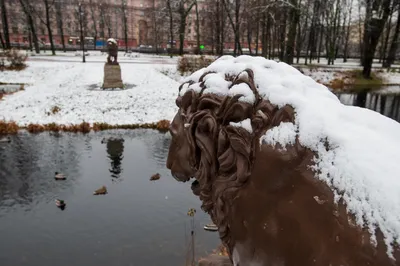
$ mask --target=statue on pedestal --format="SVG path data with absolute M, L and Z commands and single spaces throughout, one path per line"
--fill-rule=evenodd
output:
M 107 46 L 108 54 L 107 61 L 104 68 L 104 78 L 103 89 L 108 89 L 123 88 L 124 86 L 122 82 L 121 73 L 121 69 L 119 64 L 117 60 L 118 54 L 118 45 L 116 40 L 112 38 L 111 38 L 107 40 Z

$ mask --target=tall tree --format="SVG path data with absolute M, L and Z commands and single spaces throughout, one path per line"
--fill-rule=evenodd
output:
M 170 55 L 171 59 L 173 57 L 174 39 L 174 19 L 173 15 L 174 13 L 172 8 L 172 4 L 171 1 L 173 0 L 167 0 L 167 6 L 169 17 L 169 37 L 170 51 Z
M 293 64 L 294 53 L 295 47 L 296 32 L 297 28 L 300 18 L 300 9 L 299 9 L 297 0 L 290 0 L 290 4 L 289 9 L 290 7 L 289 20 L 290 18 L 289 26 L 289 30 L 287 38 L 286 47 L 286 53 L 284 59 L 285 62 L 289 64 Z
M 199 53 L 201 52 L 200 45 L 200 22 L 198 6 L 197 0 L 194 0 L 195 2 L 196 21 L 196 37 L 197 47 L 196 52 Z
M 30 35 L 34 45 L 35 51 L 35 52 L 39 54 L 40 52 L 40 48 L 38 39 L 36 31 L 36 26 L 33 19 L 32 8 L 32 6 L 29 0 L 19 0 L 19 2 L 25 15 L 26 15 L 28 26 L 31 34 Z
M 56 54 L 55 50 L 55 46 L 54 44 L 52 28 L 51 19 L 51 10 L 53 9 L 55 2 L 55 0 L 42 0 L 43 2 L 45 14 L 44 13 L 45 18 L 43 18 L 43 14 L 39 13 L 41 5 L 35 5 L 33 6 L 33 10 L 40 21 L 47 29 L 49 39 L 52 53 L 52 56 Z
M 5 44 L 4 48 L 9 49 L 11 48 L 10 41 L 9 31 L 8 18 L 7 13 L 6 0 L 0 0 L 1 14 L 2 18 L 3 30 Z
M 89 0 L 89 5 L 93 28 L 94 47 L 94 50 L 96 50 L 97 40 L 98 36 L 97 23 L 97 19 L 95 11 L 95 5 L 93 2 L 93 0 Z M 102 28 L 100 25 L 100 29 L 101 27 L 103 31 L 103 38 L 104 36 L 104 23 Z M 100 18 L 100 24 L 101 26 L 102 17 L 101 15 Z M 101 8 L 101 3 L 100 5 L 100 10 Z
M 365 3 L 366 11 L 366 15 L 364 25 L 363 50 L 363 55 L 362 59 L 363 67 L 363 77 L 369 79 L 371 78 L 371 73 L 372 65 L 377 45 L 380 37 L 383 31 L 384 26 L 388 18 L 390 11 L 391 4 L 391 0 L 366 0 Z
M 127 14 L 127 7 L 126 0 L 122 0 L 122 9 L 124 33 L 125 47 L 125 52 L 128 52 L 128 31 Z
M 398 47 L 399 40 L 400 26 L 400 6 L 399 1 L 396 2 L 398 11 L 397 21 L 394 34 L 390 47 L 388 55 L 386 59 L 383 64 L 383 67 L 385 67 L 389 68 L 394 63 L 395 57 Z
M 192 0 L 190 4 L 190 0 L 179 0 L 178 5 L 178 12 L 180 20 L 179 23 L 179 35 L 180 41 L 179 54 L 183 56 L 184 50 L 184 43 L 185 39 L 186 23 L 187 17 L 189 14 L 191 10 L 196 3 L 196 0 Z
M 241 12 L 241 0 L 235 0 L 231 1 L 227 0 L 222 0 L 225 9 L 234 34 L 234 41 L 235 45 L 234 49 L 234 53 L 235 57 L 238 54 L 243 54 L 242 48 L 241 45 L 240 34 Z M 234 18 L 231 13 L 233 10 L 234 14 Z
M 64 27 L 63 23 L 64 23 L 63 19 L 62 10 L 62 3 L 64 2 L 58 1 L 55 2 L 56 15 L 56 19 L 57 25 L 60 35 L 62 47 L 64 52 L 66 52 L 66 48 L 64 36 Z

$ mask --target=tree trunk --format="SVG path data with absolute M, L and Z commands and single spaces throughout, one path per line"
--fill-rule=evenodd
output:
M 20 0 L 19 1 L 20 3 L 23 11 L 25 14 L 26 15 L 29 28 L 31 34 L 30 35 L 34 45 L 35 51 L 38 55 L 40 52 L 39 42 L 38 40 L 36 32 L 36 27 L 33 20 L 32 13 L 32 9 L 28 1 Z
M 252 31 L 251 26 L 249 22 L 250 19 L 248 17 L 247 30 L 247 40 L 249 52 L 250 55 L 252 55 L 252 50 L 251 46 L 252 42 Z
M 46 19 L 46 24 L 48 32 L 50 44 L 51 46 L 52 55 L 56 55 L 55 50 L 51 25 L 50 14 L 50 6 L 48 0 L 44 0 L 45 7 Z
M 388 46 L 391 29 L 391 20 L 393 13 L 393 9 L 390 13 L 389 20 L 388 18 L 387 24 L 385 38 L 384 42 L 381 48 L 379 62 L 380 64 L 383 60 L 383 64 L 386 59 L 387 49 Z
M 300 16 L 299 12 L 297 8 L 297 1 L 295 0 L 290 0 L 291 4 L 293 5 L 290 9 L 289 17 L 290 21 L 288 36 L 286 44 L 286 51 L 285 55 L 284 60 L 287 64 L 293 64 L 293 60 L 294 56 L 296 34 L 297 26 L 299 22 Z
M 351 27 L 351 23 L 352 7 L 353 1 L 350 1 L 350 7 L 348 23 L 346 33 L 344 47 L 344 55 L 343 62 L 345 63 L 347 62 L 348 54 L 348 48 L 350 35 Z
M 179 33 L 180 45 L 179 50 L 179 54 L 182 55 L 184 54 L 184 41 L 185 37 L 186 23 L 186 18 L 184 10 L 183 3 L 180 12 L 180 20 Z
M 30 30 L 29 29 L 28 35 L 29 49 L 32 53 L 33 50 L 32 39 L 32 35 Z
M 268 54 L 268 45 L 267 32 L 268 23 L 266 18 L 266 14 L 264 13 L 263 12 L 262 19 L 262 29 L 261 38 L 262 52 L 262 56 L 266 58 L 267 58 Z
M 125 48 L 125 51 L 127 54 L 128 50 L 128 29 L 127 20 L 126 9 L 124 6 L 123 11 L 123 15 L 124 31 Z
M 94 8 L 94 4 L 93 6 L 92 0 L 90 0 L 89 5 L 90 3 L 91 16 L 93 24 L 93 28 L 94 34 L 93 39 L 94 37 L 94 50 L 96 50 L 98 33 L 97 30 L 97 17 L 95 15 Z M 104 26 L 103 28 L 103 38 L 104 36 Z M 101 6 L 100 8 L 100 13 L 101 11 Z M 99 16 L 102 17 L 102 14 Z
M 61 3 L 59 2 L 55 2 L 56 8 L 56 15 L 57 25 L 60 32 L 61 38 L 61 42 L 63 49 L 64 52 L 66 52 L 66 49 L 64 37 L 63 24 L 63 20 L 61 8 Z
M 317 62 L 320 63 L 321 52 L 323 45 L 323 40 L 324 30 L 325 30 L 323 25 L 320 25 L 320 31 L 319 35 L 320 33 L 319 40 L 319 45 L 318 49 Z
M 384 61 L 383 66 L 383 67 L 390 68 L 391 66 L 394 62 L 396 53 L 398 46 L 398 42 L 400 27 L 400 18 L 398 17 L 396 25 L 395 31 L 391 44 L 388 55 L 387 59 Z M 400 4 L 399 6 L 399 13 L 400 11 Z
M 280 51 L 279 60 L 284 61 L 285 61 L 285 43 L 286 35 L 286 27 L 287 13 L 285 9 L 283 12 L 283 24 L 281 25 L 280 34 L 281 32 L 280 37 L 279 45 Z
M 380 2 L 378 7 L 372 5 L 372 1 L 370 0 L 365 1 L 367 4 L 365 24 L 364 26 L 365 30 L 364 34 L 363 53 L 363 77 L 367 79 L 371 79 L 371 72 L 373 60 L 377 44 L 378 44 L 379 38 L 382 33 L 385 23 L 389 15 L 390 11 L 390 0 L 384 0 Z M 381 9 L 383 12 L 382 17 L 378 18 L 373 17 L 373 12 L 372 8 L 377 9 Z
M 201 54 L 202 52 L 200 48 L 200 24 L 198 8 L 197 0 L 195 2 L 196 21 L 196 34 L 197 48 L 196 50 Z
M 158 33 L 159 35 L 157 22 L 156 7 L 155 0 L 153 0 L 152 3 L 153 14 L 154 36 L 154 46 L 156 50 L 156 54 L 160 53 L 159 52 L 158 47 L 159 43 L 159 39 Z
M 172 59 L 173 55 L 174 38 L 173 29 L 173 14 L 170 0 L 167 0 L 167 4 L 169 15 L 169 26 L 170 44 L 170 56 Z
M 259 36 L 260 28 L 260 24 L 259 17 L 260 19 L 259 12 L 257 16 L 256 33 L 256 39 L 255 48 L 256 52 L 255 50 L 255 55 L 258 56 L 259 52 Z
M 221 16 L 220 12 L 221 12 L 220 0 L 217 0 L 216 5 L 216 9 L 215 18 L 216 16 L 215 25 L 215 34 L 216 52 L 219 56 L 220 55 L 222 54 L 220 50 L 221 48 Z M 214 26 L 211 27 L 214 28 Z
M 0 40 L 1 46 L 4 50 L 5 49 L 5 45 L 1 32 L 0 35 Z
M 7 9 L 5 4 L 5 0 L 0 0 L 2 17 L 3 30 L 5 45 L 5 49 L 10 49 L 11 47 L 10 43 L 9 30 L 7 13 Z

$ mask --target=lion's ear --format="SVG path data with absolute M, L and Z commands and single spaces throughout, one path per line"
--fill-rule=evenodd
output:
M 183 96 L 181 101 L 181 105 L 180 108 L 184 109 L 182 110 L 187 110 L 192 104 L 193 99 L 195 99 L 195 92 L 192 90 L 188 90 Z

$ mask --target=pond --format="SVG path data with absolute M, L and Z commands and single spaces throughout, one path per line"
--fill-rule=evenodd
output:
M 203 231 L 203 225 L 210 222 L 209 217 L 200 210 L 200 200 L 192 194 L 189 183 L 179 183 L 173 179 L 165 165 L 170 140 L 168 136 L 151 130 L 136 130 L 132 131 L 110 131 L 85 135 L 61 133 L 45 133 L 33 135 L 24 132 L 12 137 L 12 143 L 0 144 L 0 265 L 39 265 L 43 266 L 82 265 L 135 265 L 184 265 L 188 248 L 191 218 L 186 214 L 189 208 L 198 209 L 195 218 L 195 235 L 196 257 L 202 257 L 216 248 L 220 242 L 217 233 Z M 104 185 L 108 188 L 108 195 L 94 196 L 92 192 Z M 67 175 L 66 181 L 54 181 L 54 171 L 61 171 Z M 65 200 L 67 207 L 63 210 L 56 207 L 55 202 L 57 198 Z M 154 173 L 161 173 L 161 180 L 154 182 L 148 180 Z M 101 144 L 103 137 L 123 138 L 123 141 L 116 139 Z
M 374 90 L 366 89 L 360 90 L 356 93 L 357 92 L 347 93 L 338 93 L 336 94 L 339 99 L 343 104 L 356 106 L 370 109 L 380 113 L 397 121 L 400 122 L 400 94 L 395 91 L 399 91 L 399 88 L 391 88 L 391 90 L 383 88 L 383 89 L 378 91 Z

